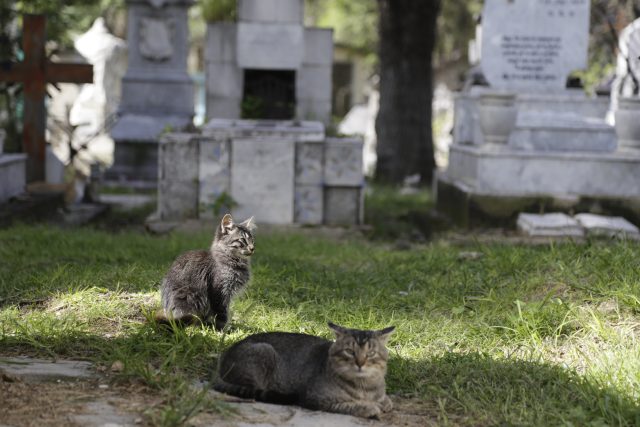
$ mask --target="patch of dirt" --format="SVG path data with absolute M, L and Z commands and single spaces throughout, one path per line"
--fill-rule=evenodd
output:
M 86 425 L 86 422 L 80 421 L 83 417 L 95 415 L 91 409 L 91 402 L 101 401 L 118 413 L 129 414 L 134 424 L 142 426 L 150 425 L 144 414 L 145 410 L 160 403 L 160 399 L 139 386 L 110 386 L 101 389 L 99 380 L 66 382 L 42 383 L 28 383 L 15 378 L 5 376 L 0 381 L 0 410 L 3 424 L 14 426 L 61 426 Z

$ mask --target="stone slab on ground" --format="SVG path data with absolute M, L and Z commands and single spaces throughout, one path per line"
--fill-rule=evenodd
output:
M 151 194 L 100 194 L 99 199 L 100 203 L 101 203 L 120 208 L 126 210 L 130 210 L 142 207 L 151 203 L 155 203 L 156 197 Z
M 208 425 L 214 427 L 259 427 L 360 427 L 364 426 L 379 427 L 391 425 L 382 421 L 370 420 L 346 415 L 308 410 L 300 407 L 277 405 L 251 401 L 242 402 L 238 401 L 230 401 L 230 396 L 211 391 L 212 397 L 228 401 L 229 406 L 235 410 L 237 415 L 227 420 L 219 420 L 210 424 L 206 424 L 207 414 L 203 414 L 198 421 L 197 416 L 194 421 L 196 425 Z M 201 424 L 199 421 L 205 421 L 205 423 Z
M 629 238 L 637 240 L 640 239 L 640 229 L 622 217 L 615 217 L 605 216 L 587 213 L 582 213 L 574 216 L 577 221 L 586 231 L 587 235 L 594 236 L 623 237 Z
M 26 382 L 46 382 L 60 380 L 66 380 L 89 379 L 95 376 L 91 363 L 83 361 L 69 360 L 59 360 L 53 363 L 51 360 L 37 359 L 22 357 L 0 357 L 0 370 L 11 377 L 17 378 Z
M 565 214 L 561 213 L 539 214 L 533 214 L 521 213 L 518 217 L 517 224 L 518 230 L 524 234 L 533 237 L 584 237 L 584 230 L 576 220 Z

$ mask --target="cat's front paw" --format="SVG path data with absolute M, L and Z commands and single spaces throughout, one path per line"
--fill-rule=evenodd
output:
M 393 404 L 390 398 L 386 395 L 385 395 L 379 405 L 382 412 L 390 412 L 393 408 Z
M 353 415 L 364 418 L 379 418 L 382 412 L 381 408 L 377 405 L 373 403 L 361 403 L 354 408 Z

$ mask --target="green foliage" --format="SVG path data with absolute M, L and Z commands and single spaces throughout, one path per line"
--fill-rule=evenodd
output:
M 246 119 L 260 119 L 264 118 L 264 103 L 262 99 L 258 97 L 248 95 L 243 98 L 241 102 L 241 118 Z
M 231 195 L 225 191 L 223 192 L 216 198 L 211 207 L 215 219 L 221 216 L 223 212 L 231 212 L 232 209 L 237 206 L 237 202 L 233 199 Z
M 342 43 L 369 53 L 374 53 L 376 49 L 378 33 L 377 25 L 378 19 L 377 2 L 369 0 L 336 0 L 328 2 L 324 0 L 307 0 L 306 5 L 316 24 L 323 27 L 332 27 L 334 31 L 334 40 L 338 43 Z
M 201 0 L 202 15 L 207 22 L 227 21 L 236 21 L 237 5 L 237 0 Z

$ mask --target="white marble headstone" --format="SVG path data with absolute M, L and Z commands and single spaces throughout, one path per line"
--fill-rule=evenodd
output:
M 491 86 L 497 89 L 557 91 L 565 88 L 568 75 L 574 70 L 586 68 L 589 33 L 590 0 L 486 0 L 482 17 L 483 32 L 481 66 L 484 74 Z

